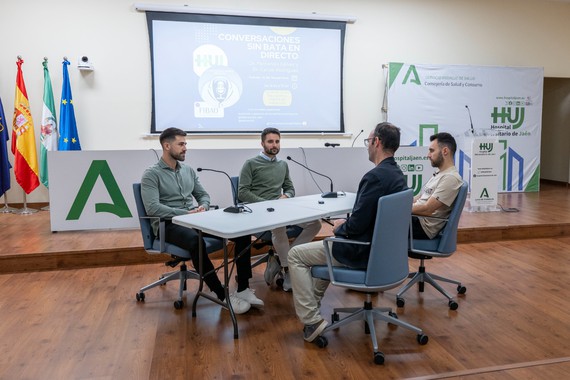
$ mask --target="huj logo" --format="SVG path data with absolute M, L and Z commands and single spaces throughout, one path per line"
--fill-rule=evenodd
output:
M 493 151 L 493 143 L 480 143 L 479 146 L 479 150 L 484 152 L 488 152 L 489 153 Z
M 499 113 L 498 107 L 493 107 L 493 111 L 491 115 L 494 124 L 501 123 L 512 123 L 512 129 L 517 129 L 523 124 L 525 115 L 525 108 L 523 107 L 501 107 L 501 111 Z M 515 113 L 512 117 L 513 108 Z
M 409 186 L 409 187 L 413 189 L 414 196 L 419 194 L 422 188 L 423 184 L 422 174 L 414 174 L 410 175 L 404 175 Z M 411 185 L 410 182 L 410 178 L 411 180 Z
M 110 196 L 113 203 L 95 203 L 95 212 L 106 212 L 114 214 L 121 218 L 130 218 L 132 215 L 108 164 L 106 160 L 94 160 L 91 165 L 86 175 L 67 216 L 65 220 L 78 220 L 82 213 L 98 178 L 101 178 Z

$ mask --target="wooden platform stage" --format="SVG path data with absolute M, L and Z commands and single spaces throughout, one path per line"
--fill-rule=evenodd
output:
M 176 311 L 172 305 L 177 296 L 177 286 L 173 284 L 147 291 L 145 303 L 136 302 L 134 296 L 140 287 L 158 278 L 165 270 L 164 265 L 125 265 L 152 261 L 161 262 L 163 257 L 149 259 L 141 248 L 139 231 L 49 233 L 48 213 L 27 216 L 0 215 L 2 235 L 2 270 L 9 261 L 13 273 L 0 274 L 0 349 L 0 379 L 293 379 L 437 379 L 498 380 L 565 379 L 570 371 L 570 299 L 568 295 L 570 272 L 570 196 L 568 188 L 544 185 L 540 193 L 501 195 L 502 207 L 519 207 L 520 213 L 462 214 L 460 243 L 457 255 L 427 263 L 428 271 L 456 278 L 467 287 L 467 293 L 457 297 L 459 309 L 450 311 L 444 298 L 427 284 L 424 294 L 412 289 L 407 294 L 405 308 L 396 308 L 396 289 L 372 296 L 374 305 L 391 307 L 402 320 L 420 327 L 429 337 L 429 344 L 420 346 L 411 331 L 380 322 L 376 324 L 379 345 L 386 358 L 385 365 L 373 365 L 372 346 L 360 322 L 326 334 L 330 343 L 324 350 L 303 341 L 300 323 L 295 314 L 291 294 L 264 283 L 263 266 L 256 267 L 250 285 L 265 303 L 265 310 L 253 310 L 238 317 L 240 337 L 235 341 L 229 313 L 215 304 L 200 299 L 196 318 L 187 307 Z M 322 301 L 321 313 L 327 320 L 336 306 L 361 306 L 365 295 L 330 286 Z M 189 281 L 185 303 L 189 305 L 196 290 L 196 281 Z M 100 267 L 69 270 L 46 270 L 81 267 Z M 14 264 L 16 258 L 24 259 L 25 265 Z M 410 269 L 418 265 L 411 259 Z M 453 286 L 443 286 L 453 293 Z
M 50 229 L 49 212 L 41 211 L 31 215 L 0 214 L 0 228 L 2 232 L 2 244 L 0 248 L 0 273 L 12 273 L 49 270 L 151 263 L 165 261 L 165 255 L 148 255 L 142 247 L 142 240 L 139 230 L 83 231 L 62 232 L 52 233 Z M 517 208 L 520 212 L 499 212 L 475 213 L 464 211 L 460 220 L 458 239 L 460 243 L 484 242 L 517 239 L 552 237 L 570 235 L 570 189 L 565 185 L 543 183 L 539 193 L 521 193 L 499 194 L 499 204 L 504 208 Z M 330 235 L 330 227 L 325 224 L 320 236 Z

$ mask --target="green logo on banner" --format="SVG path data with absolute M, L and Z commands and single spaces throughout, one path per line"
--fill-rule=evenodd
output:
M 91 165 L 87 173 L 68 214 L 65 220 L 78 220 L 81 215 L 98 178 L 101 178 L 110 196 L 113 203 L 95 203 L 95 209 L 96 213 L 102 212 L 106 212 L 114 214 L 121 218 L 126 218 L 133 217 L 116 181 L 106 160 L 94 160 Z
M 479 145 L 479 149 L 480 151 L 484 151 L 489 152 L 489 153 L 493 151 L 493 143 L 480 143 Z
M 389 71 L 388 75 L 389 79 L 389 88 L 392 88 L 393 83 L 394 84 L 396 79 L 399 75 L 403 67 L 404 67 L 404 63 L 395 63 L 393 62 L 389 64 Z M 412 83 L 419 85 L 421 85 L 420 79 L 416 69 L 414 65 L 410 65 L 410 66 L 404 77 L 402 84 L 407 84 L 408 80 Z M 410 77 L 412 74 L 414 78 L 410 79 Z
M 488 192 L 486 188 L 483 188 L 483 190 L 480 196 L 480 198 L 489 198 L 489 196 Z
M 412 83 L 419 85 L 421 85 L 421 82 L 419 76 L 415 67 L 415 65 L 410 65 L 410 66 L 406 74 L 402 83 L 403 84 L 407 84 L 408 80 Z M 410 79 L 410 77 L 412 74 L 414 78 Z
M 501 111 L 499 113 L 498 107 L 494 107 L 491 115 L 494 124 L 499 123 L 512 123 L 512 129 L 517 129 L 523 124 L 525 115 L 525 107 L 501 107 Z M 512 116 L 513 108 L 514 108 L 515 113 L 514 117 Z

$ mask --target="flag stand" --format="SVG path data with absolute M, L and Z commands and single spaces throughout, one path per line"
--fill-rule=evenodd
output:
M 0 213 L 15 213 L 20 210 L 19 209 L 11 207 L 8 206 L 6 192 L 4 195 L 4 208 L 3 206 L 0 210 Z
M 37 213 L 38 211 L 38 210 L 30 208 L 27 207 L 27 203 L 26 194 L 24 191 L 24 207 L 14 213 L 23 215 Z

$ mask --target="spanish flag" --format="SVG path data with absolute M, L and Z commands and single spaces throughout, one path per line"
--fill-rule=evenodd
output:
M 39 186 L 38 172 L 38 164 L 34 129 L 32 117 L 22 72 L 21 66 L 24 61 L 18 57 L 17 65 L 18 67 L 16 83 L 14 111 L 11 149 L 14 156 L 14 173 L 17 181 L 27 195 Z

